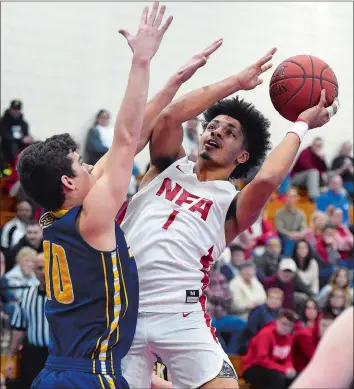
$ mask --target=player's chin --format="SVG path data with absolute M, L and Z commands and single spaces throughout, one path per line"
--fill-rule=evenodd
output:
M 209 152 L 205 150 L 203 150 L 199 153 L 199 157 L 205 160 L 212 160 L 212 158 Z

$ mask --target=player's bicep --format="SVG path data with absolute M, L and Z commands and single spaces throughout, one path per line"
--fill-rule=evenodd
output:
M 183 130 L 182 125 L 177 125 L 172 122 L 166 121 L 162 120 L 157 123 L 152 134 L 150 142 L 150 159 L 152 164 L 156 165 L 159 160 L 172 158 L 176 160 L 181 152 L 181 147 L 183 139 Z
M 259 180 L 256 178 L 244 187 L 237 197 L 237 204 L 235 217 L 236 223 L 237 234 L 245 230 L 251 226 L 257 219 L 265 206 L 269 198 L 269 190 L 266 188 L 267 184 L 262 181 L 264 180 Z

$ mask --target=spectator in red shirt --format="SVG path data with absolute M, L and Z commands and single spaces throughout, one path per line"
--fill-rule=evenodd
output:
M 294 334 L 294 338 L 292 352 L 292 357 L 295 370 L 299 373 L 303 371 L 308 364 L 312 358 L 316 350 L 320 340 L 329 326 L 332 324 L 335 318 L 331 313 L 325 313 L 323 316 L 321 313 L 315 323 L 314 327 L 303 328 Z
M 310 289 L 305 285 L 297 275 L 297 267 L 294 261 L 290 258 L 285 258 L 281 260 L 279 265 L 279 269 L 276 275 L 267 277 L 263 280 L 263 284 L 266 291 L 273 286 L 282 290 L 284 294 L 283 308 L 288 309 L 295 309 L 295 291 L 300 293 L 304 296 L 312 297 L 312 293 Z M 301 300 L 296 303 L 304 302 Z
M 338 252 L 337 232 L 336 226 L 332 224 L 326 224 L 322 230 L 322 234 L 317 240 L 316 249 L 321 258 L 325 263 L 336 266 L 340 257 L 339 250 Z
M 303 187 L 307 188 L 309 199 L 314 200 L 320 193 L 320 188 L 321 182 L 326 185 L 327 179 L 327 166 L 324 157 L 323 139 L 318 137 L 313 140 L 312 145 L 301 152 L 291 172 L 292 181 L 292 185 L 299 187 Z
M 350 252 L 354 246 L 354 237 L 347 226 L 343 224 L 343 211 L 339 208 L 334 208 L 330 214 L 330 223 L 336 226 L 336 230 L 337 232 L 336 237 L 336 241 L 338 245 L 338 250 L 340 255 L 342 259 L 348 258 Z
M 248 351 L 243 361 L 244 372 L 243 376 L 251 385 L 253 389 L 284 389 L 288 387 L 295 376 L 296 372 L 293 366 L 291 348 L 292 350 L 294 324 L 297 320 L 297 316 L 292 310 L 282 310 L 279 314 L 275 322 L 269 324 L 256 334 L 249 344 Z

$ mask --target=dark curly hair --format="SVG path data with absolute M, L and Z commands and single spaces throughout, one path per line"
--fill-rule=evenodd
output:
M 55 135 L 42 142 L 34 144 L 28 147 L 21 153 L 17 168 L 21 185 L 28 196 L 34 201 L 46 210 L 55 210 L 60 208 L 65 201 L 65 197 L 61 181 L 63 175 L 74 177 L 75 175 L 72 169 L 72 161 L 68 155 L 71 152 L 75 152 L 78 146 L 71 136 L 67 133 L 63 134 Z
M 241 128 L 245 139 L 244 146 L 249 154 L 249 159 L 245 162 L 237 166 L 231 173 L 230 178 L 238 178 L 245 177 L 252 168 L 260 165 L 264 159 L 268 151 L 271 147 L 270 138 L 270 134 L 268 130 L 270 126 L 270 121 L 264 117 L 262 113 L 255 108 L 254 105 L 243 100 L 237 96 L 235 97 L 222 100 L 210 107 L 203 113 L 204 119 L 203 129 L 205 129 L 208 123 L 216 117 L 220 115 L 226 115 L 235 119 L 241 123 Z

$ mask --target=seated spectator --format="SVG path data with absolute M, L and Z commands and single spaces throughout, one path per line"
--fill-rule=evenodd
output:
M 1 236 L 1 248 L 6 256 L 8 250 L 18 243 L 25 234 L 26 225 L 31 218 L 33 210 L 31 204 L 26 201 L 22 201 L 16 204 L 16 217 L 5 224 L 2 229 Z
M 248 317 L 251 310 L 255 308 L 256 306 L 264 304 L 266 300 L 266 294 L 264 288 L 255 275 L 255 268 L 252 262 L 248 261 L 240 266 L 240 274 L 235 277 L 230 283 L 229 285 L 232 296 L 231 312 L 244 319 L 247 320 Z
M 310 289 L 297 277 L 297 267 L 294 261 L 290 258 L 283 258 L 280 263 L 278 271 L 275 275 L 267 277 L 263 280 L 263 283 L 265 290 L 275 287 L 281 289 L 284 294 L 283 308 L 288 309 L 294 309 L 295 305 L 295 291 L 303 294 L 297 303 L 298 304 L 303 301 L 303 296 L 312 297 L 312 293 Z
M 308 195 L 311 200 L 314 201 L 320 193 L 320 186 L 327 183 L 327 166 L 324 157 L 323 139 L 318 137 L 313 140 L 312 145 L 301 152 L 293 167 L 291 174 L 292 185 L 302 188 L 307 188 Z
M 270 221 L 264 218 L 263 214 L 261 214 L 254 224 L 247 230 L 251 234 L 252 242 L 252 246 L 250 251 L 245 254 L 248 256 L 250 256 L 252 250 L 257 257 L 265 252 L 265 246 L 268 239 L 272 237 L 277 236 L 277 234 Z
M 231 247 L 230 245 L 231 258 L 229 263 L 225 263 L 220 269 L 220 272 L 225 276 L 228 281 L 232 280 L 235 276 L 239 275 L 239 268 L 245 261 L 245 255 L 244 251 L 242 247 L 238 245 L 232 245 Z
M 322 230 L 322 234 L 317 240 L 316 249 L 322 260 L 327 264 L 335 266 L 337 265 L 340 258 L 340 254 L 338 249 L 337 232 L 336 226 L 331 224 L 326 224 Z
M 354 198 L 354 158 L 350 155 L 352 150 L 352 142 L 348 141 L 342 144 L 339 154 L 332 162 L 332 170 L 333 170 L 342 177 L 344 187 L 347 191 L 353 202 Z
M 319 267 L 317 262 L 313 255 L 312 250 L 309 244 L 306 240 L 298 240 L 295 244 L 292 257 L 295 262 L 297 266 L 297 274 L 304 284 L 311 290 L 313 294 L 318 294 L 319 290 Z
M 0 134 L 2 151 L 8 163 L 12 165 L 18 153 L 20 153 L 25 147 L 33 142 L 33 138 L 29 135 L 28 123 L 24 119 L 22 112 L 22 102 L 19 100 L 13 100 L 8 108 L 0 120 Z
M 343 223 L 348 226 L 349 222 L 349 200 L 347 194 L 343 188 L 342 178 L 337 174 L 330 176 L 329 181 L 328 190 L 319 195 L 316 199 L 316 209 L 325 212 L 330 205 L 343 211 Z
M 229 310 L 232 299 L 231 294 L 228 283 L 224 275 L 214 268 L 210 271 L 209 278 L 209 284 L 206 288 L 204 292 L 210 303 L 215 295 L 219 299 L 221 295 L 223 300 L 223 305 L 228 312 Z M 213 311 L 213 306 L 209 308 Z
M 1 338 L 3 338 L 3 329 L 9 328 L 9 320 L 14 310 L 14 304 L 13 304 L 15 300 L 14 295 L 10 293 L 8 288 L 9 286 L 8 282 L 5 278 L 5 257 L 0 250 L 0 324 Z M 0 353 L 1 351 L 1 341 L 0 344 Z
M 190 155 L 192 151 L 199 148 L 199 141 L 198 124 L 199 122 L 197 117 L 195 118 L 187 121 L 184 126 L 183 137 L 183 142 L 182 144 L 185 151 L 186 155 Z
M 93 165 L 107 152 L 111 145 L 113 140 L 114 128 L 110 124 L 110 113 L 106 110 L 100 110 L 97 114 L 94 123 L 92 127 L 89 131 L 86 139 L 85 154 L 85 161 L 89 164 Z
M 348 227 L 342 223 L 343 217 L 343 211 L 339 208 L 334 208 L 330 213 L 329 221 L 332 225 L 336 226 L 337 235 L 336 236 L 336 241 L 338 244 L 338 250 L 340 255 L 342 259 L 348 258 L 350 252 L 354 246 L 354 237 Z
M 317 243 L 317 239 L 322 235 L 322 230 L 324 226 L 328 223 L 328 216 L 325 212 L 317 211 L 312 214 L 309 228 L 305 229 L 305 231 L 301 234 L 299 234 L 299 239 L 303 239 L 307 241 L 311 246 L 311 247 L 315 247 Z
M 287 310 L 281 310 L 275 322 L 267 325 L 259 332 L 255 336 L 250 342 L 247 353 L 243 360 L 243 365 L 244 371 L 243 376 L 251 385 L 253 389 L 283 389 L 287 388 L 295 377 L 296 373 L 292 363 L 292 357 L 291 352 L 293 341 L 293 331 L 297 316 L 293 311 Z
M 7 270 L 9 270 L 13 267 L 15 258 L 17 254 L 21 249 L 25 247 L 29 247 L 33 249 L 38 253 L 43 252 L 43 234 L 42 229 L 39 224 L 36 220 L 32 220 L 27 223 L 25 234 L 20 240 L 12 249 L 8 251 L 7 257 L 7 266 L 8 264 Z
M 256 307 L 251 311 L 246 325 L 241 335 L 238 340 L 238 348 L 236 351 L 237 354 L 241 355 L 245 355 L 250 341 L 264 326 L 271 322 L 275 320 L 283 303 L 284 293 L 278 288 L 270 288 L 267 292 L 267 298 L 265 304 Z M 235 351 L 233 349 L 233 354 Z
M 353 300 L 353 290 L 349 284 L 349 274 L 348 269 L 344 268 L 337 268 L 333 273 L 329 282 L 329 283 L 322 288 L 318 296 L 318 303 L 321 308 L 323 308 L 328 300 L 329 293 L 335 288 L 339 288 L 343 289 L 346 295 L 346 305 L 348 306 L 352 304 Z
M 281 245 L 279 237 L 270 237 L 266 243 L 266 251 L 260 256 L 254 258 L 255 263 L 257 271 L 257 276 L 261 282 L 265 277 L 267 277 L 276 274 L 279 264 L 281 257 Z
M 345 291 L 341 288 L 338 288 L 334 287 L 330 292 L 326 303 L 323 309 L 323 313 L 329 313 L 333 315 L 335 317 L 339 316 L 345 309 L 347 306 L 346 302 L 347 298 Z
M 285 205 L 284 207 L 278 210 L 275 216 L 275 223 L 277 231 L 282 242 L 283 254 L 286 256 L 290 255 L 294 245 L 293 241 L 299 239 L 301 235 L 306 229 L 306 217 L 303 211 L 297 208 L 296 206 L 298 199 L 297 189 L 291 187 L 287 193 Z
M 36 259 L 37 253 L 36 251 L 28 247 L 25 247 L 20 250 L 16 256 L 16 266 L 11 270 L 5 274 L 5 278 L 11 288 L 19 288 L 11 290 L 11 292 L 17 301 L 20 301 L 24 288 L 37 284 L 38 282 L 37 278 L 34 272 L 34 260 Z
M 326 313 L 326 314 L 318 316 L 318 320 L 316 320 L 315 325 L 312 327 L 303 328 L 295 333 L 294 338 L 292 350 L 292 358 L 295 370 L 299 373 L 303 371 L 308 364 L 312 358 L 316 350 L 320 340 L 329 326 L 332 324 L 335 318 L 331 313 Z
M 319 316 L 320 310 L 317 301 L 313 298 L 308 298 L 303 304 L 300 310 L 300 321 L 296 324 L 296 328 L 297 330 L 303 328 L 314 327 L 315 323 Z

